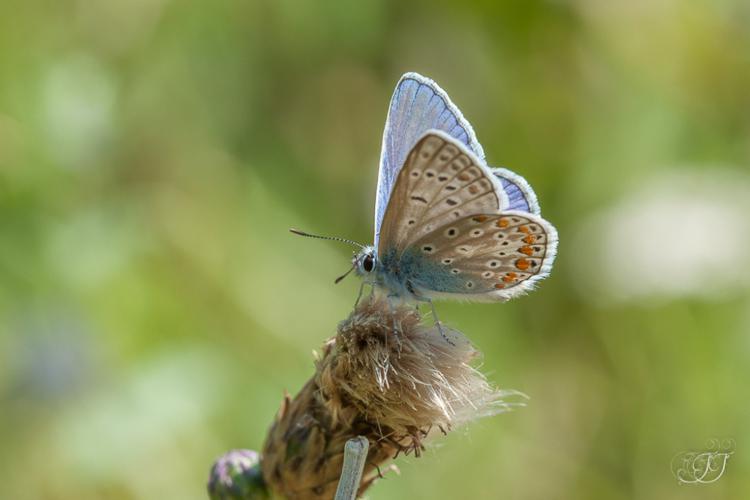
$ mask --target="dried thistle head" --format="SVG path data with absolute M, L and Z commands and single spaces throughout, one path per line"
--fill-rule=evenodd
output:
M 503 401 L 503 397 L 521 393 L 495 390 L 472 364 L 481 355 L 459 331 L 441 327 L 448 339 L 443 337 L 437 325 L 425 326 L 415 308 L 406 306 L 394 307 L 385 299 L 376 296 L 362 303 L 339 327 L 337 336 L 328 343 L 332 353 L 319 364 L 320 391 L 334 418 L 345 419 L 357 415 L 400 438 L 426 435 L 432 429 L 448 430 L 477 418 L 504 411 L 514 404 Z
M 322 354 L 316 362 L 316 373 L 293 400 L 287 396 L 266 441 L 261 464 L 265 481 L 272 491 L 287 498 L 318 499 L 332 498 L 341 469 L 344 443 L 353 437 L 365 436 L 371 444 L 360 493 L 365 490 L 380 473 L 378 466 L 402 452 L 420 454 L 424 440 L 436 430 L 444 432 L 480 417 L 496 414 L 519 404 L 506 402 L 503 398 L 521 393 L 494 389 L 472 364 L 481 355 L 460 332 L 442 327 L 450 342 L 443 337 L 436 325 L 422 325 L 420 315 L 413 307 L 391 305 L 386 298 L 375 296 L 362 302 L 338 328 L 338 334 L 324 344 Z

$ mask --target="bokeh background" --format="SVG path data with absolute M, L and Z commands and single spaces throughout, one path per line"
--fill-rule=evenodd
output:
M 423 458 L 398 458 L 402 474 L 382 481 L 368 493 L 371 499 L 439 498 L 514 499 L 737 499 L 750 497 L 750 6 L 746 0 L 658 1 L 539 0 L 522 2 L 223 0 L 211 2 L 164 0 L 42 1 L 5 0 L 0 6 L 0 497 L 10 499 L 202 499 L 208 470 L 215 457 L 233 447 L 259 448 L 285 388 L 294 394 L 312 373 L 312 353 L 350 311 L 359 284 L 352 278 L 335 287 L 332 280 L 349 267 L 350 248 L 335 243 L 303 240 L 286 233 L 290 226 L 369 242 L 382 129 L 392 88 L 403 71 L 418 71 L 439 81 L 472 122 L 492 164 L 514 168 L 529 180 L 539 195 L 544 215 L 559 228 L 561 243 L 555 270 L 535 293 L 504 305 L 439 304 L 442 319 L 464 331 L 486 355 L 481 366 L 495 384 L 530 394 L 528 407 L 476 423 L 435 444 Z M 721 479 L 710 485 L 679 485 L 669 468 L 673 455 L 702 447 L 711 438 L 734 438 L 737 447 Z

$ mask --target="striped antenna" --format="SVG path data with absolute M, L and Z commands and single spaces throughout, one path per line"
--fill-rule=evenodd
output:
M 329 240 L 337 241 L 347 243 L 360 248 L 364 248 L 365 246 L 361 244 L 351 240 L 345 238 L 328 236 L 316 235 L 308 233 L 292 228 L 288 229 L 291 233 L 306 237 Z

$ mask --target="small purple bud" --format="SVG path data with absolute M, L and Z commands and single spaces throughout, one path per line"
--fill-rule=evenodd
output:
M 259 500 L 269 498 L 260 467 L 260 458 L 257 452 L 250 450 L 231 450 L 216 460 L 211 470 L 207 488 L 211 500 Z

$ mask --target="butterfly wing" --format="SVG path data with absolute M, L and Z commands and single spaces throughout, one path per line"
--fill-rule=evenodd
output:
M 538 216 L 520 211 L 509 211 L 501 213 L 471 215 L 459 218 L 424 235 L 412 244 L 415 250 L 431 263 L 423 268 L 430 270 L 430 275 L 413 279 L 413 285 L 420 294 L 429 297 L 462 299 L 480 301 L 507 300 L 533 289 L 535 283 L 547 276 L 551 270 L 556 255 L 558 238 L 556 230 L 550 223 Z M 435 287 L 433 283 L 440 283 L 441 287 Z
M 506 300 L 532 289 L 535 283 L 549 274 L 556 254 L 558 233 L 551 224 L 532 212 L 506 209 L 511 205 L 507 187 L 497 175 L 459 141 L 441 131 L 431 130 L 418 140 L 406 159 L 397 177 L 383 220 L 380 240 L 377 248 L 379 256 L 402 255 L 401 265 L 415 272 L 409 279 L 409 285 L 417 294 L 425 297 L 452 298 L 481 301 Z M 512 185 L 519 186 L 520 176 L 514 176 Z M 534 193 L 529 189 L 523 193 Z
M 508 210 L 514 210 L 531 213 L 535 215 L 541 215 L 540 207 L 535 193 L 527 181 L 521 176 L 505 168 L 493 168 L 491 172 L 500 180 L 504 190 L 508 196 L 509 204 L 506 208 Z
M 416 73 L 405 73 L 397 84 L 391 100 L 384 132 L 381 154 L 375 212 L 375 228 L 374 245 L 378 247 L 382 227 L 382 223 L 392 191 L 400 170 L 413 146 L 424 133 L 431 129 L 441 130 L 465 145 L 482 160 L 484 154 L 471 126 L 445 92 L 433 81 Z
M 508 204 L 508 198 L 498 179 L 487 166 L 459 141 L 444 132 L 431 130 L 414 144 L 396 179 L 382 223 L 380 238 L 377 247 L 379 256 L 394 250 L 400 253 L 424 235 L 468 215 L 487 213 L 497 213 Z

